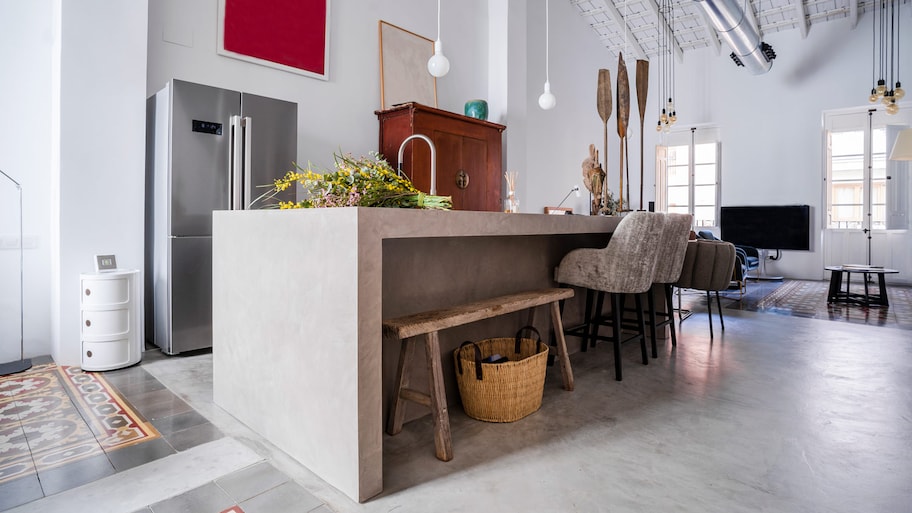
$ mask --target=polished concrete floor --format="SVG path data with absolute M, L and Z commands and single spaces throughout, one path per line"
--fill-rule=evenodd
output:
M 912 333 L 908 330 L 726 309 L 724 333 L 716 320 L 714 339 L 710 339 L 706 314 L 695 307 L 695 313 L 680 326 L 678 348 L 665 345 L 647 367 L 639 363 L 639 348 L 631 343 L 623 348 L 624 381 L 615 382 L 610 348 L 606 345 L 571 356 L 576 380 L 575 392 L 562 391 L 557 369 L 550 368 L 541 411 L 513 424 L 489 424 L 468 419 L 457 405 L 451 411 L 455 458 L 447 464 L 434 459 L 432 428 L 427 418 L 408 423 L 400 436 L 384 438 L 385 491 L 365 504 L 355 504 L 212 404 L 211 354 L 174 358 L 147 351 L 141 366 L 215 426 L 226 438 L 197 447 L 219 453 L 230 440 L 255 455 L 225 467 L 225 475 L 266 463 L 319 501 L 259 511 L 292 511 L 385 512 L 469 511 L 742 512 L 909 512 L 912 494 Z M 104 482 L 120 474 L 28 504 L 19 511 L 69 511 L 63 505 L 78 502 L 88 486 L 106 490 L 106 504 L 97 511 L 135 511 L 117 508 L 117 501 L 152 487 L 142 471 L 154 462 L 128 470 L 132 475 L 107 488 Z M 191 467 L 176 465 L 175 476 L 187 480 L 185 493 L 203 493 Z M 277 412 L 311 423 L 305 412 Z M 170 487 L 167 496 L 147 500 L 150 505 L 178 494 Z M 219 482 L 216 472 L 206 482 Z

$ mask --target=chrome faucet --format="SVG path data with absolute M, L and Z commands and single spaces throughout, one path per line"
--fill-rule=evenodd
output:
M 398 171 L 401 176 L 402 172 L 402 163 L 405 145 L 411 140 L 416 139 L 422 139 L 429 145 L 430 151 L 430 188 L 429 195 L 436 195 L 436 148 L 430 138 L 422 134 L 413 134 L 413 135 L 406 137 L 400 145 L 398 153 Z

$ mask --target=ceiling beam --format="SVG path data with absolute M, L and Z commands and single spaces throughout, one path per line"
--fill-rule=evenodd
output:
M 656 0 L 643 0 L 642 3 L 648 7 L 653 12 L 657 19 L 657 24 L 662 24 L 664 29 L 672 33 L 672 31 L 667 19 L 659 11 L 658 5 L 656 4 Z M 683 52 L 675 37 L 672 39 L 673 52 L 679 63 L 683 61 Z
M 802 39 L 806 39 L 808 35 L 809 27 L 809 22 L 807 16 L 806 8 L 803 0 L 799 0 L 795 5 L 796 13 L 797 17 L 796 24 L 800 31 Z M 850 3 L 853 3 L 852 0 L 850 0 Z
M 857 25 L 859 17 L 858 0 L 849 0 L 849 16 L 851 25 L 851 29 L 855 29 Z
M 625 42 L 633 51 L 637 59 L 648 60 L 646 54 L 640 45 L 635 36 L 626 24 L 626 22 L 614 4 L 613 0 L 601 0 L 605 7 L 605 11 L 614 21 L 621 33 L 628 32 L 632 37 L 626 39 Z

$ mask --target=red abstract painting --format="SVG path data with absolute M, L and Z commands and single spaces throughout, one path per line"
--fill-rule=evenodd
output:
M 324 78 L 327 74 L 327 41 L 329 0 L 224 0 L 223 49 L 228 52 L 306 71 Z

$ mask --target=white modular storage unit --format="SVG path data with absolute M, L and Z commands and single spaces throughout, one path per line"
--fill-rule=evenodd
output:
M 88 371 L 101 371 L 121 368 L 138 363 L 141 359 L 143 347 L 142 282 L 139 270 L 117 270 L 106 272 L 80 274 L 81 292 L 81 340 L 82 350 L 81 357 L 82 369 Z

